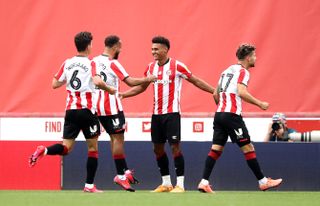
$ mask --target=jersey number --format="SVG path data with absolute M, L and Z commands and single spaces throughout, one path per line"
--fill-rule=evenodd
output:
M 78 90 L 81 86 L 81 82 L 79 78 L 78 79 L 77 75 L 79 71 L 77 70 L 75 70 L 72 75 L 70 82 L 72 88 L 76 90 Z
M 219 87 L 220 88 L 219 92 L 226 92 L 227 88 L 228 88 L 231 81 L 234 75 L 231 73 L 230 73 L 225 74 L 227 75 L 223 74 L 222 75 Z M 226 82 L 224 82 L 225 78 L 224 78 L 226 75 L 227 80 L 226 78 Z
M 103 72 L 101 70 L 100 75 L 105 83 L 107 80 L 107 75 Z

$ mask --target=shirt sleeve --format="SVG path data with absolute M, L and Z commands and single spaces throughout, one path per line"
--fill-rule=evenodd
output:
M 61 66 L 59 70 L 54 76 L 54 78 L 58 79 L 57 80 L 57 81 L 62 82 L 66 79 L 65 70 L 65 61 Z
M 249 81 L 250 76 L 249 72 L 245 69 L 242 68 L 240 71 L 240 74 L 238 80 L 237 84 L 238 83 L 243 84 L 247 86 Z
M 98 74 L 97 73 L 96 63 L 93 59 L 91 62 L 91 67 L 92 77 L 93 77 Z
M 150 63 L 145 70 L 144 75 L 146 77 L 152 74 L 152 71 L 150 71 L 151 66 L 153 69 L 154 65 L 153 67 L 154 63 Z
M 187 79 L 191 77 L 192 75 L 191 71 L 188 69 L 186 65 L 181 62 L 177 61 L 176 60 L 177 64 L 177 70 L 181 77 L 185 79 Z
M 120 80 L 124 80 L 125 78 L 129 76 L 129 75 L 124 68 L 120 63 L 120 62 L 116 60 L 112 62 L 110 68 L 111 66 L 111 68 L 116 74 Z

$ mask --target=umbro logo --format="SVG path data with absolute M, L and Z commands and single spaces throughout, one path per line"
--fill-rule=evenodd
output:
M 112 119 L 112 122 L 115 127 L 118 127 L 120 123 L 119 120 L 119 118 L 115 118 L 117 119 Z
M 235 129 L 234 130 L 235 134 L 236 134 L 238 139 L 242 139 L 243 137 L 243 133 L 242 128 L 239 128 L 238 131 Z
M 91 133 L 96 133 L 98 129 L 98 126 L 96 125 L 91 126 L 89 128 Z

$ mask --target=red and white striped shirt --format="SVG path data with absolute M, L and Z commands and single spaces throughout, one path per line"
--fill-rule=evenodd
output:
M 110 86 L 116 88 L 119 92 L 119 79 L 123 81 L 126 77 L 130 76 L 119 62 L 118 60 L 113 60 L 105 55 L 101 55 L 94 58 L 93 61 L 96 65 L 97 72 L 106 83 Z M 97 109 L 97 114 L 100 116 L 112 115 L 117 114 L 121 111 L 123 111 L 123 107 L 117 93 L 113 95 L 109 94 L 110 93 L 100 90 L 96 93 Z
M 165 65 L 159 66 L 157 62 L 153 62 L 149 64 L 144 74 L 145 76 L 154 75 L 158 77 L 157 81 L 154 84 L 154 99 L 153 114 L 164 114 L 176 112 L 180 112 L 180 98 L 182 82 L 182 79 L 187 79 L 191 77 L 192 73 L 188 70 L 187 66 L 180 62 L 171 58 Z
M 232 65 L 223 72 L 222 73 L 219 82 L 219 89 L 220 87 L 219 96 L 219 102 L 217 110 L 217 112 L 231 112 L 236 114 L 241 115 L 242 109 L 242 101 L 238 93 L 237 87 L 238 83 L 245 84 L 247 87 L 250 76 L 249 71 L 244 68 L 241 65 L 237 64 L 236 65 Z
M 62 65 L 57 73 L 56 72 L 55 78 L 60 82 L 66 81 L 66 88 L 68 96 L 66 102 L 66 110 L 75 109 L 82 109 L 87 108 L 95 113 L 94 101 L 94 97 L 93 93 L 95 92 L 94 86 L 92 78 L 96 73 L 95 65 L 92 65 L 90 60 L 86 57 L 80 56 L 75 56 L 66 60 Z

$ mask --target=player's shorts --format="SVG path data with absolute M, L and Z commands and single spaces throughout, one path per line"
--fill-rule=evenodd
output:
M 232 142 L 238 144 L 240 148 L 241 147 L 251 142 L 249 134 L 246 126 L 243 120 L 242 116 L 233 113 L 223 112 L 216 112 L 215 114 L 213 126 L 214 127 L 213 140 L 213 144 L 224 146 L 228 140 L 228 136 L 230 136 Z
M 100 116 L 98 117 L 100 121 L 100 122 L 106 131 L 109 135 L 113 134 L 117 134 L 124 133 L 125 131 L 125 117 L 123 111 L 120 111 L 118 114 L 105 116 Z
M 179 143 L 181 138 L 181 130 L 180 132 L 181 124 L 181 118 L 179 113 L 169 113 L 167 114 L 156 115 L 154 114 L 152 115 L 151 126 L 151 134 L 152 142 L 157 144 L 160 143 L 164 143 L 167 141 L 171 144 Z
M 101 134 L 100 133 L 100 124 L 97 116 L 92 113 L 89 109 L 74 109 L 70 110 L 66 110 L 64 126 L 63 137 L 65 139 L 75 139 L 81 131 L 81 129 L 86 139 L 90 139 L 96 137 Z

